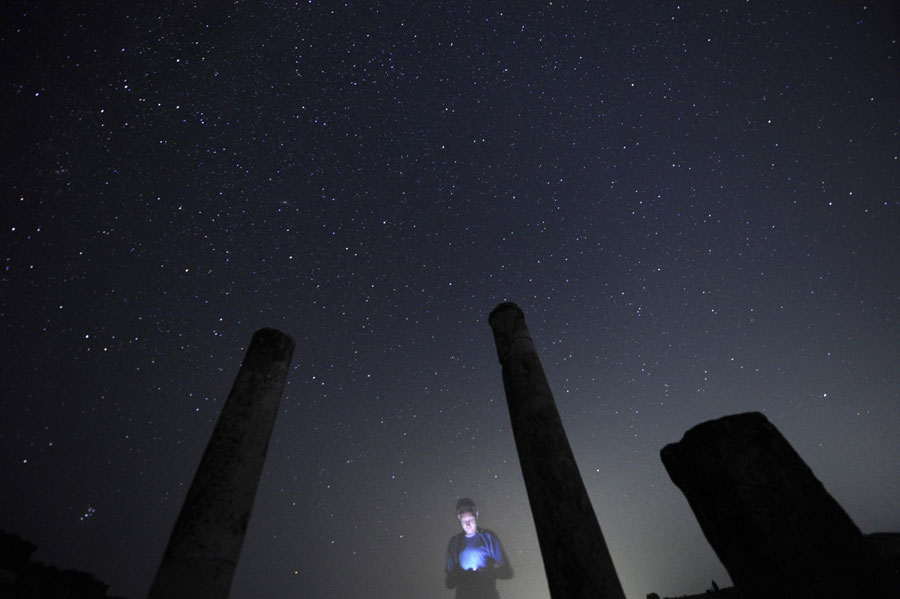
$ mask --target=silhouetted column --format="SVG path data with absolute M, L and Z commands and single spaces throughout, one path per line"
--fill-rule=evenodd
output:
M 687 431 L 683 439 L 662 449 L 661 458 L 673 482 L 683 491 L 704 533 L 745 599 L 815 599 L 862 597 L 900 597 L 900 591 L 891 580 L 892 575 L 839 504 L 833 499 L 810 469 L 775 427 L 761 413 L 744 413 L 702 423 Z
M 178 518 L 149 594 L 150 599 L 227 599 L 232 579 L 248 524 L 256 491 L 294 348 L 294 342 L 290 337 L 274 329 L 261 329 L 254 334 L 240 370 L 205 451 Z
M 624 595 L 603 535 L 584 486 L 535 347 L 526 326 L 523 313 L 515 303 L 501 303 L 490 313 L 489 322 L 494 334 L 517 449 L 543 559 L 550 592 L 553 599 L 624 599 Z

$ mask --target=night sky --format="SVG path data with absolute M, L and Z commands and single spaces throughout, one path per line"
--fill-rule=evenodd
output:
M 516 577 L 497 583 L 502 596 L 538 599 L 549 596 L 508 416 L 488 314 L 502 300 L 522 306 L 627 597 L 695 593 L 731 582 L 662 465 L 659 450 L 702 421 L 744 411 L 760 410 L 781 431 L 864 532 L 900 531 L 900 97 L 897 13 L 880 2 L 636 2 L 631 0 L 569 5 L 557 2 L 301 2 L 295 3 L 7 2 L 2 9 L 2 213 L 0 291 L 3 399 L 0 403 L 0 527 L 38 544 L 35 559 L 96 574 L 117 596 L 145 597 L 189 485 L 254 330 L 273 326 L 291 335 L 297 344 L 231 597 L 453 597 L 443 586 L 444 551 L 457 528 L 455 501 L 470 495 L 507 549 Z

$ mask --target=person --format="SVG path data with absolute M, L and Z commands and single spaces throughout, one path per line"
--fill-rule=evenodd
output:
M 447 549 L 446 566 L 446 587 L 455 590 L 455 599 L 499 599 L 496 583 L 496 579 L 510 579 L 513 575 L 512 568 L 498 536 L 491 531 L 477 526 L 478 511 L 473 501 L 467 497 L 458 501 L 456 509 L 457 515 L 462 531 L 451 538 Z

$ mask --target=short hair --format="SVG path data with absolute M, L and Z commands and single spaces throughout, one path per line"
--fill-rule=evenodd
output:
M 473 500 L 469 498 L 462 498 L 457 502 L 456 509 L 457 517 L 465 513 L 477 514 L 477 509 L 475 504 Z

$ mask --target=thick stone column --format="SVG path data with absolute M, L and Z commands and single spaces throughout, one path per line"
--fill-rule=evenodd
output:
M 277 413 L 295 344 L 290 337 L 274 329 L 261 329 L 254 334 L 232 389 L 221 413 L 185 500 L 149 594 L 150 599 L 227 599 L 232 579 L 248 524 L 269 441 Z
M 900 597 L 900 591 L 887 567 L 838 503 L 833 499 L 810 469 L 775 427 L 761 413 L 744 413 L 702 423 L 687 431 L 682 440 L 664 447 L 661 452 L 662 461 L 672 480 L 684 493 L 705 535 L 743 596 L 748 599 L 816 599 L 862 597 L 877 598 Z
M 489 322 L 494 334 L 519 459 L 543 558 L 550 594 L 553 599 L 624 599 L 624 595 L 603 535 L 587 494 L 535 347 L 525 323 L 523 311 L 514 303 L 501 303 L 490 313 Z

